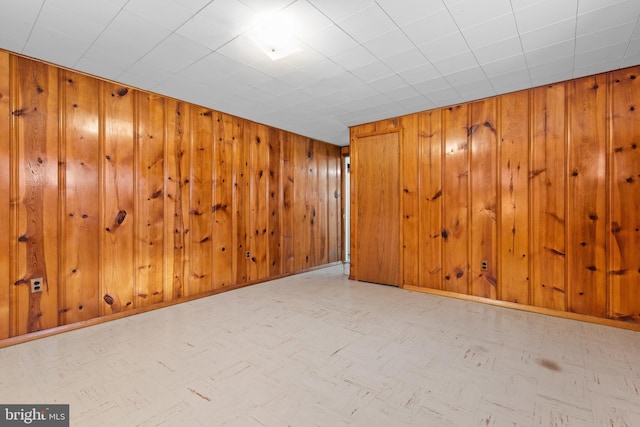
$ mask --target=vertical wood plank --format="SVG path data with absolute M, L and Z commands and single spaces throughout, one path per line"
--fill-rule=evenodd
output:
M 317 256 L 319 239 L 318 214 L 318 194 L 319 190 L 318 183 L 318 145 L 315 140 L 307 138 L 306 140 L 307 154 L 305 160 L 306 168 L 305 172 L 306 176 L 307 188 L 305 192 L 306 222 L 302 229 L 307 236 L 306 240 L 309 244 L 305 266 L 307 268 L 318 265 Z
M 311 183 L 309 181 L 309 159 L 313 156 L 313 152 L 309 150 L 310 143 L 304 138 L 296 135 L 293 140 L 294 170 L 294 184 L 293 215 L 295 219 L 294 224 L 294 250 L 295 258 L 294 267 L 295 271 L 304 270 L 310 266 L 310 230 L 309 223 L 311 219 L 309 206 L 307 200 L 307 192 L 311 191 Z
M 14 335 L 38 331 L 58 326 L 58 192 L 58 116 L 59 112 L 58 95 L 58 68 L 23 58 L 17 58 L 18 97 L 17 104 L 12 113 L 15 118 L 14 128 L 17 133 L 17 171 L 19 191 L 18 221 L 17 226 L 19 250 L 16 255 L 19 267 L 12 296 L 16 303 Z M 43 278 L 42 292 L 31 293 L 31 281 L 35 278 Z
M 566 306 L 565 301 L 566 288 L 565 283 L 565 170 L 566 166 L 565 145 L 565 84 L 559 84 L 532 89 L 531 132 L 531 164 L 529 176 L 531 209 L 530 214 L 531 287 L 532 293 L 532 301 L 535 306 L 564 311 Z
M 236 255 L 234 265 L 236 276 L 235 280 L 237 284 L 248 282 L 248 262 L 246 252 L 251 250 L 249 244 L 250 242 L 247 235 L 250 194 L 249 190 L 250 181 L 248 176 L 249 170 L 248 166 L 250 151 L 245 139 L 243 135 L 250 134 L 250 130 L 251 122 L 244 123 L 240 120 L 234 117 L 234 122 L 239 136 L 234 142 L 234 191 L 233 204 L 234 208 L 233 229 L 235 230 L 234 245 Z
M 340 241 L 341 235 L 340 208 L 341 200 L 340 196 L 341 190 L 341 182 L 340 178 L 341 164 L 341 155 L 339 147 L 327 145 L 329 151 L 328 158 L 327 172 L 328 180 L 328 189 L 327 193 L 328 201 L 328 262 L 335 262 L 341 260 L 341 245 Z
M 209 109 L 194 107 L 192 111 L 191 124 L 191 166 L 190 177 L 191 189 L 189 215 L 189 232 L 188 237 L 191 243 L 189 257 L 188 295 L 195 295 L 203 293 L 212 289 L 212 246 L 213 168 L 213 124 L 212 120 L 213 112 Z
M 470 196 L 471 214 L 471 237 L 470 241 L 471 249 L 471 263 L 470 270 L 471 294 L 492 299 L 497 299 L 497 280 L 498 262 L 496 254 L 497 244 L 497 145 L 496 98 L 490 98 L 485 100 L 472 103 L 470 107 L 471 111 L 471 124 L 468 131 L 471 148 L 471 192 Z M 483 263 L 486 263 L 486 269 L 483 269 Z
M 442 145 L 442 110 L 435 110 L 419 114 L 418 121 L 419 167 L 420 190 L 419 207 L 419 243 L 420 265 L 419 286 L 442 290 L 443 281 L 442 274 L 442 232 L 443 228 L 442 217 L 442 158 L 443 154 Z
M 217 289 L 234 284 L 233 259 L 234 254 L 233 245 L 232 201 L 233 185 L 233 162 L 234 126 L 232 117 L 222 113 L 217 113 L 216 118 L 217 125 L 214 129 L 214 138 L 215 142 L 214 153 L 214 201 L 213 210 L 214 214 L 213 233 L 214 238 L 213 279 L 213 288 Z
M 282 175 L 282 159 L 280 133 L 276 128 L 268 128 L 268 147 L 269 151 L 268 156 L 268 190 L 269 194 L 268 203 L 268 262 L 269 270 L 268 274 L 272 277 L 281 275 L 283 266 L 282 262 L 283 256 L 281 217 L 282 205 L 282 197 L 283 179 L 287 179 Z
M 11 218 L 10 214 L 11 168 L 11 129 L 10 120 L 11 116 L 10 69 L 10 55 L 6 52 L 0 50 L 0 218 L 5 219 L 0 222 L 0 252 L 6 260 L 0 263 L 0 340 L 10 337 L 10 287 L 10 280 L 11 274 L 10 263 L 11 259 L 10 228 Z
M 133 267 L 134 259 L 134 196 L 134 92 L 126 87 L 110 83 L 104 83 L 102 96 L 104 101 L 103 114 L 104 131 L 102 168 L 103 174 L 103 189 L 101 209 L 102 236 L 101 241 L 101 293 L 102 301 L 101 308 L 102 314 L 109 314 L 133 309 L 135 283 Z
M 188 238 L 189 205 L 190 183 L 189 179 L 190 163 L 189 137 L 190 129 L 190 105 L 167 98 L 166 103 L 167 116 L 166 133 L 167 137 L 165 155 L 165 197 L 164 201 L 165 235 L 165 264 L 166 274 L 165 301 L 180 298 L 186 295 L 186 282 L 189 269 L 189 252 L 190 242 Z
M 445 151 L 444 158 L 443 202 L 445 206 L 443 220 L 444 226 L 442 231 L 444 258 L 443 264 L 444 268 L 444 290 L 465 294 L 469 294 L 469 268 L 468 249 L 469 242 L 468 231 L 468 186 L 469 182 L 468 157 L 468 105 L 457 105 L 443 110 L 444 124 L 443 134 Z
M 640 281 L 640 188 L 640 107 L 638 103 L 640 97 L 640 66 L 629 69 L 613 72 L 610 79 L 612 112 L 611 117 L 611 167 L 610 180 L 611 196 L 609 245 L 610 251 L 608 272 L 611 283 L 611 309 L 610 314 L 612 318 L 631 322 L 640 323 L 640 293 L 637 288 Z
M 294 219 L 295 181 L 295 136 L 280 130 L 279 135 L 281 141 L 282 151 L 282 193 L 281 220 L 283 243 L 283 273 L 291 273 L 295 271 L 295 266 Z
M 502 96 L 499 99 L 500 160 L 499 167 L 500 212 L 499 221 L 500 250 L 498 257 L 500 263 L 499 268 L 500 300 L 524 304 L 529 304 L 529 191 L 528 185 L 529 169 L 529 91 L 524 91 Z
M 267 130 L 265 126 L 260 124 L 252 124 L 251 129 L 254 133 L 247 136 L 250 151 L 250 198 L 249 221 L 249 232 L 251 236 L 251 243 L 250 247 L 251 253 L 249 280 L 257 280 L 267 277 L 269 269 L 268 262 L 268 177 L 269 153 L 268 149 Z
M 401 118 L 403 144 L 402 151 L 403 162 L 402 191 L 403 205 L 402 219 L 403 249 L 402 259 L 403 265 L 403 285 L 417 286 L 419 282 L 419 276 L 424 270 L 424 266 L 420 266 L 419 239 L 419 195 L 420 191 L 419 170 L 419 148 L 417 126 L 417 115 L 410 115 Z
M 328 263 L 328 219 L 329 213 L 328 202 L 329 198 L 328 179 L 328 148 L 326 144 L 317 141 L 316 146 L 316 169 L 317 195 L 315 211 L 316 215 L 313 222 L 316 227 L 316 238 L 315 265 L 323 265 Z
M 83 75 L 66 71 L 61 77 L 61 83 L 64 93 L 64 101 L 61 106 L 66 140 L 62 141 L 64 155 L 61 164 L 62 172 L 64 176 L 62 206 L 60 253 L 61 273 L 60 302 L 60 324 L 66 324 L 98 317 L 100 312 L 99 293 L 100 233 L 100 182 L 99 129 L 98 119 L 99 113 L 100 83 L 94 79 Z
M 568 157 L 568 204 L 567 209 L 568 261 L 569 311 L 601 317 L 606 316 L 607 295 L 606 290 L 606 258 L 605 254 L 606 236 L 605 176 L 606 172 L 606 156 L 607 78 L 605 74 L 593 77 L 584 78 L 569 82 L 569 117 L 570 135 Z
M 165 140 L 164 125 L 165 119 L 164 98 L 145 93 L 139 93 L 137 106 L 138 114 L 136 142 L 138 151 L 136 193 L 138 199 L 136 217 L 136 266 L 137 280 L 135 294 L 135 306 L 139 307 L 161 302 L 164 298 L 164 192 L 164 160 Z

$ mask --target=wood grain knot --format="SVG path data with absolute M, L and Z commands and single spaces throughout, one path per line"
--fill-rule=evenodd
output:
M 116 214 L 115 221 L 118 225 L 122 225 L 125 219 L 127 214 L 125 210 L 121 210 Z
M 105 302 L 109 305 L 112 305 L 114 303 L 114 299 L 111 295 L 107 294 L 103 296 L 103 298 Z

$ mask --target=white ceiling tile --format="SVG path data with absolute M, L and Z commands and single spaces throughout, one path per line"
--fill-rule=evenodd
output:
M 576 19 L 570 19 L 565 21 L 559 22 L 546 27 L 531 31 L 520 35 L 523 49 L 526 51 L 537 49 L 574 39 L 575 35 Z
M 586 13 L 582 13 L 579 5 L 579 13 L 576 34 L 577 36 L 623 24 L 629 22 L 636 22 L 640 15 L 640 1 L 636 0 L 627 0 L 618 2 L 613 5 L 599 9 Z
M 439 90 L 425 94 L 429 99 L 439 105 L 447 106 L 456 104 L 466 101 L 460 95 L 455 88 L 451 87 Z
M 376 62 L 377 58 L 366 49 L 360 45 L 356 45 L 338 54 L 330 57 L 332 60 L 347 70 L 358 68 L 371 63 Z
M 121 66 L 114 61 L 109 61 L 106 56 L 99 57 L 95 59 L 94 58 L 90 58 L 85 55 L 73 66 L 79 71 L 111 80 L 115 80 L 121 73 L 125 71 L 128 66 Z
M 101 27 L 79 15 L 72 15 L 66 10 L 52 5 L 51 3 L 46 2 L 38 18 L 38 25 L 33 32 L 49 32 L 63 34 L 71 38 L 75 38 L 82 39 L 76 41 L 88 46 L 92 43 L 102 31 Z
M 628 43 L 623 43 L 617 44 L 591 50 L 578 54 L 576 54 L 574 62 L 574 69 L 595 65 L 605 62 L 616 61 L 620 62 L 619 58 L 623 57 L 628 47 Z
M 518 35 L 517 29 L 513 14 L 509 13 L 495 19 L 481 23 L 481 24 L 465 28 L 462 32 L 467 44 L 473 49 L 483 46 L 489 45 L 507 39 L 512 38 Z
M 394 101 L 397 102 L 409 99 L 414 99 L 417 97 L 424 99 L 422 95 L 414 88 L 411 86 L 406 86 L 406 82 L 405 85 L 384 91 L 383 90 L 383 94 Z
M 426 59 L 420 50 L 416 48 L 411 48 L 411 49 L 397 53 L 385 59 L 384 61 L 388 66 L 390 68 L 397 73 L 399 73 L 427 64 L 431 65 Z
M 441 39 L 422 45 L 418 46 L 422 52 L 430 62 L 434 63 L 469 52 L 469 47 L 460 32 L 449 35 Z
M 275 13 L 282 10 L 287 6 L 291 4 L 292 0 L 271 0 L 267 1 L 261 0 L 240 0 L 241 4 L 242 3 L 254 11 L 263 14 L 270 14 Z
M 578 13 L 582 14 L 614 6 L 614 7 L 621 3 L 625 3 L 625 0 L 580 0 L 578 6 Z
M 481 65 L 483 69 L 488 77 L 499 75 L 506 72 L 510 72 L 528 67 L 526 61 L 524 54 L 519 54 L 506 58 L 504 58 L 494 62 L 483 64 Z
M 20 53 L 21 52 L 25 42 L 24 38 L 16 36 L 12 34 L 7 34 L 3 33 L 3 29 L 0 29 L 0 48 L 5 49 L 9 51 Z
M 3 19 L 2 25 L 0 29 L 0 33 L 5 34 L 11 40 L 13 45 L 18 45 L 18 48 L 12 49 L 3 42 L 0 46 L 19 52 L 24 45 L 38 16 L 44 0 L 22 1 L 18 2 L 8 1 L 0 2 L 0 16 L 7 17 L 11 15 L 12 19 Z
M 362 80 L 350 73 L 346 72 L 323 80 L 323 82 L 328 90 L 337 91 L 344 90 L 351 87 L 362 84 Z
M 224 45 L 249 28 L 252 23 L 248 18 L 253 16 L 252 11 L 237 0 L 215 0 L 175 31 L 180 35 L 198 42 L 214 50 Z M 215 22 L 215 26 L 211 24 Z
M 405 0 L 401 1 L 395 0 L 377 0 L 377 2 L 398 26 L 403 26 L 418 19 L 423 16 L 431 15 L 441 10 L 445 10 L 445 6 L 441 0 Z
M 89 46 L 89 42 L 85 40 L 76 38 L 44 27 L 37 27 L 31 34 L 28 42 L 23 51 L 24 54 L 57 64 L 57 65 L 74 64 L 78 61 Z
M 517 86 L 521 88 L 527 87 L 530 83 L 530 77 L 528 69 L 519 69 L 502 74 L 493 76 L 489 79 L 497 90 L 502 92 L 502 88 L 506 86 L 511 87 Z
M 114 17 L 118 15 L 127 2 L 127 0 L 98 1 L 74 0 L 46 0 L 46 6 L 53 6 L 65 10 L 70 18 L 75 17 L 81 17 L 101 26 L 107 25 Z
M 485 64 L 495 62 L 501 59 L 511 57 L 522 53 L 522 45 L 519 37 L 512 37 L 493 44 L 474 49 L 473 52 L 476 58 L 480 64 Z
M 265 92 L 272 95 L 277 96 L 295 89 L 295 87 L 282 80 L 271 78 L 266 80 L 262 80 L 258 83 L 258 87 Z
M 302 38 L 318 32 L 330 26 L 335 26 L 334 22 L 306 0 L 297 0 L 284 9 L 278 14 L 293 25 L 293 34 Z M 258 1 L 268 3 L 263 0 Z M 290 4 L 292 0 L 288 0 Z
M 427 62 L 423 64 L 418 66 L 398 73 L 407 83 L 412 85 L 423 81 L 438 77 L 442 74 L 430 63 Z
M 630 42 L 626 52 L 625 51 L 625 56 L 628 56 L 640 54 L 640 39 L 635 39 Z
M 395 24 L 391 20 L 377 4 L 373 4 L 368 7 L 359 11 L 347 18 L 337 22 L 338 26 L 356 40 L 361 43 L 379 36 L 388 32 L 396 28 Z
M 559 81 L 570 79 L 572 75 L 574 63 L 573 58 L 562 58 L 562 59 L 539 65 L 530 66 L 528 70 L 533 84 L 536 85 L 533 80 L 538 81 L 542 79 L 554 78 L 559 75 L 563 76 Z
M 619 44 L 620 40 L 630 40 L 636 25 L 633 21 L 632 23 L 623 24 L 619 26 L 611 27 L 605 30 L 586 34 L 576 38 L 575 54 L 578 55 L 586 52 L 611 45 Z
M 402 27 L 402 29 L 408 37 L 412 40 L 414 44 L 418 46 L 433 42 L 449 35 L 459 33 L 459 29 L 452 17 L 445 8 L 431 15 L 429 15 Z
M 548 26 L 557 22 L 564 21 L 571 19 L 575 19 L 577 12 L 577 4 L 578 0 L 546 0 L 534 3 L 514 11 L 519 32 L 524 33 Z
M 522 42 L 522 48 L 526 51 L 542 48 L 546 46 L 549 46 L 575 39 L 576 21 L 570 18 L 570 20 L 559 22 L 543 28 L 526 33 L 520 34 L 520 39 Z
M 631 55 L 626 55 L 623 59 L 620 65 L 622 67 L 628 67 L 633 66 L 640 65 L 640 54 L 633 54 Z
M 552 63 L 555 61 L 561 60 L 568 57 L 572 58 L 574 53 L 574 47 L 575 43 L 574 40 L 570 40 L 564 42 L 538 49 L 525 52 L 526 59 L 530 68 L 537 65 Z
M 466 70 L 480 66 L 470 50 L 461 54 L 448 58 L 444 59 L 440 61 L 433 62 L 434 67 L 442 74 L 448 74 L 462 70 Z
M 347 1 L 341 0 L 309 0 L 313 5 L 335 22 L 339 21 L 375 3 L 374 0 L 351 0 Z
M 414 88 L 420 93 L 428 97 L 430 93 L 446 89 L 450 89 L 452 87 L 447 80 L 443 77 L 438 77 L 426 80 L 413 85 Z
M 145 62 L 171 72 L 175 73 L 189 66 L 212 52 L 211 50 L 178 34 L 174 33 L 164 40 L 152 50 L 143 58 Z
M 464 29 L 496 18 L 505 14 L 512 12 L 510 1 L 506 0 L 478 1 L 476 0 L 465 0 L 449 6 L 449 10 L 460 29 Z
M 479 67 L 475 67 L 461 71 L 457 71 L 444 75 L 444 76 L 451 85 L 456 86 L 462 85 L 470 83 L 479 82 L 486 80 L 486 76 L 483 69 Z
M 192 12 L 174 0 L 130 0 L 126 4 L 125 9 L 133 13 L 170 30 L 174 30 L 187 21 L 192 16 Z
M 180 74 L 186 78 L 201 81 L 205 81 L 213 76 L 225 76 L 236 73 L 239 70 L 246 65 L 215 52 L 214 52 L 192 64 L 181 72 Z
M 374 63 L 370 64 L 351 70 L 352 73 L 364 81 L 367 82 L 379 79 L 394 73 L 388 66 L 383 63 L 379 62 Z
M 582 67 L 578 67 L 574 68 L 573 78 L 577 78 L 600 73 L 611 70 L 619 69 L 621 62 L 618 58 L 611 60 L 602 62 L 594 63 L 588 63 Z
M 379 59 L 383 60 L 400 52 L 406 51 L 411 49 L 415 49 L 414 45 L 399 28 L 397 28 L 391 31 L 374 38 L 364 43 L 363 46 L 376 56 Z
M 359 44 L 349 35 L 340 28 L 334 25 L 331 25 L 318 32 L 305 36 L 300 37 L 300 40 L 310 47 L 326 56 L 333 56 L 345 51 Z
M 217 52 L 238 62 L 250 65 L 265 58 L 272 62 L 278 62 L 276 61 L 272 61 L 245 35 L 240 35 L 216 50 Z
M 371 81 L 368 83 L 372 86 L 378 91 L 382 93 L 400 88 L 406 86 L 406 82 L 400 77 L 397 75 L 393 74 L 377 80 Z
M 463 100 L 468 102 L 494 96 L 498 93 L 492 88 L 481 88 L 479 89 L 475 89 L 471 91 L 465 92 L 461 92 L 461 96 Z
M 312 76 L 317 80 L 323 80 L 335 76 L 344 72 L 345 70 L 337 64 L 327 58 L 322 59 L 302 68 L 301 70 L 306 72 Z
M 174 73 L 159 68 L 153 64 L 147 63 L 143 61 L 139 61 L 119 76 L 118 79 L 141 88 L 150 89 L 172 76 Z

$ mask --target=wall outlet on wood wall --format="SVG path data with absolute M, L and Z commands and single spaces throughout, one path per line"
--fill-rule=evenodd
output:
M 43 288 L 43 279 L 42 277 L 38 277 L 36 278 L 32 278 L 31 281 L 31 292 L 34 293 L 38 292 L 42 292 Z

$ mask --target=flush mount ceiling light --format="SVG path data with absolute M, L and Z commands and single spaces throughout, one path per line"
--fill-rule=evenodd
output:
M 272 15 L 259 20 L 257 24 L 248 34 L 250 39 L 267 55 L 274 61 L 278 60 L 296 53 L 302 50 L 297 41 L 294 35 L 293 26 L 291 22 L 282 16 L 276 15 Z

